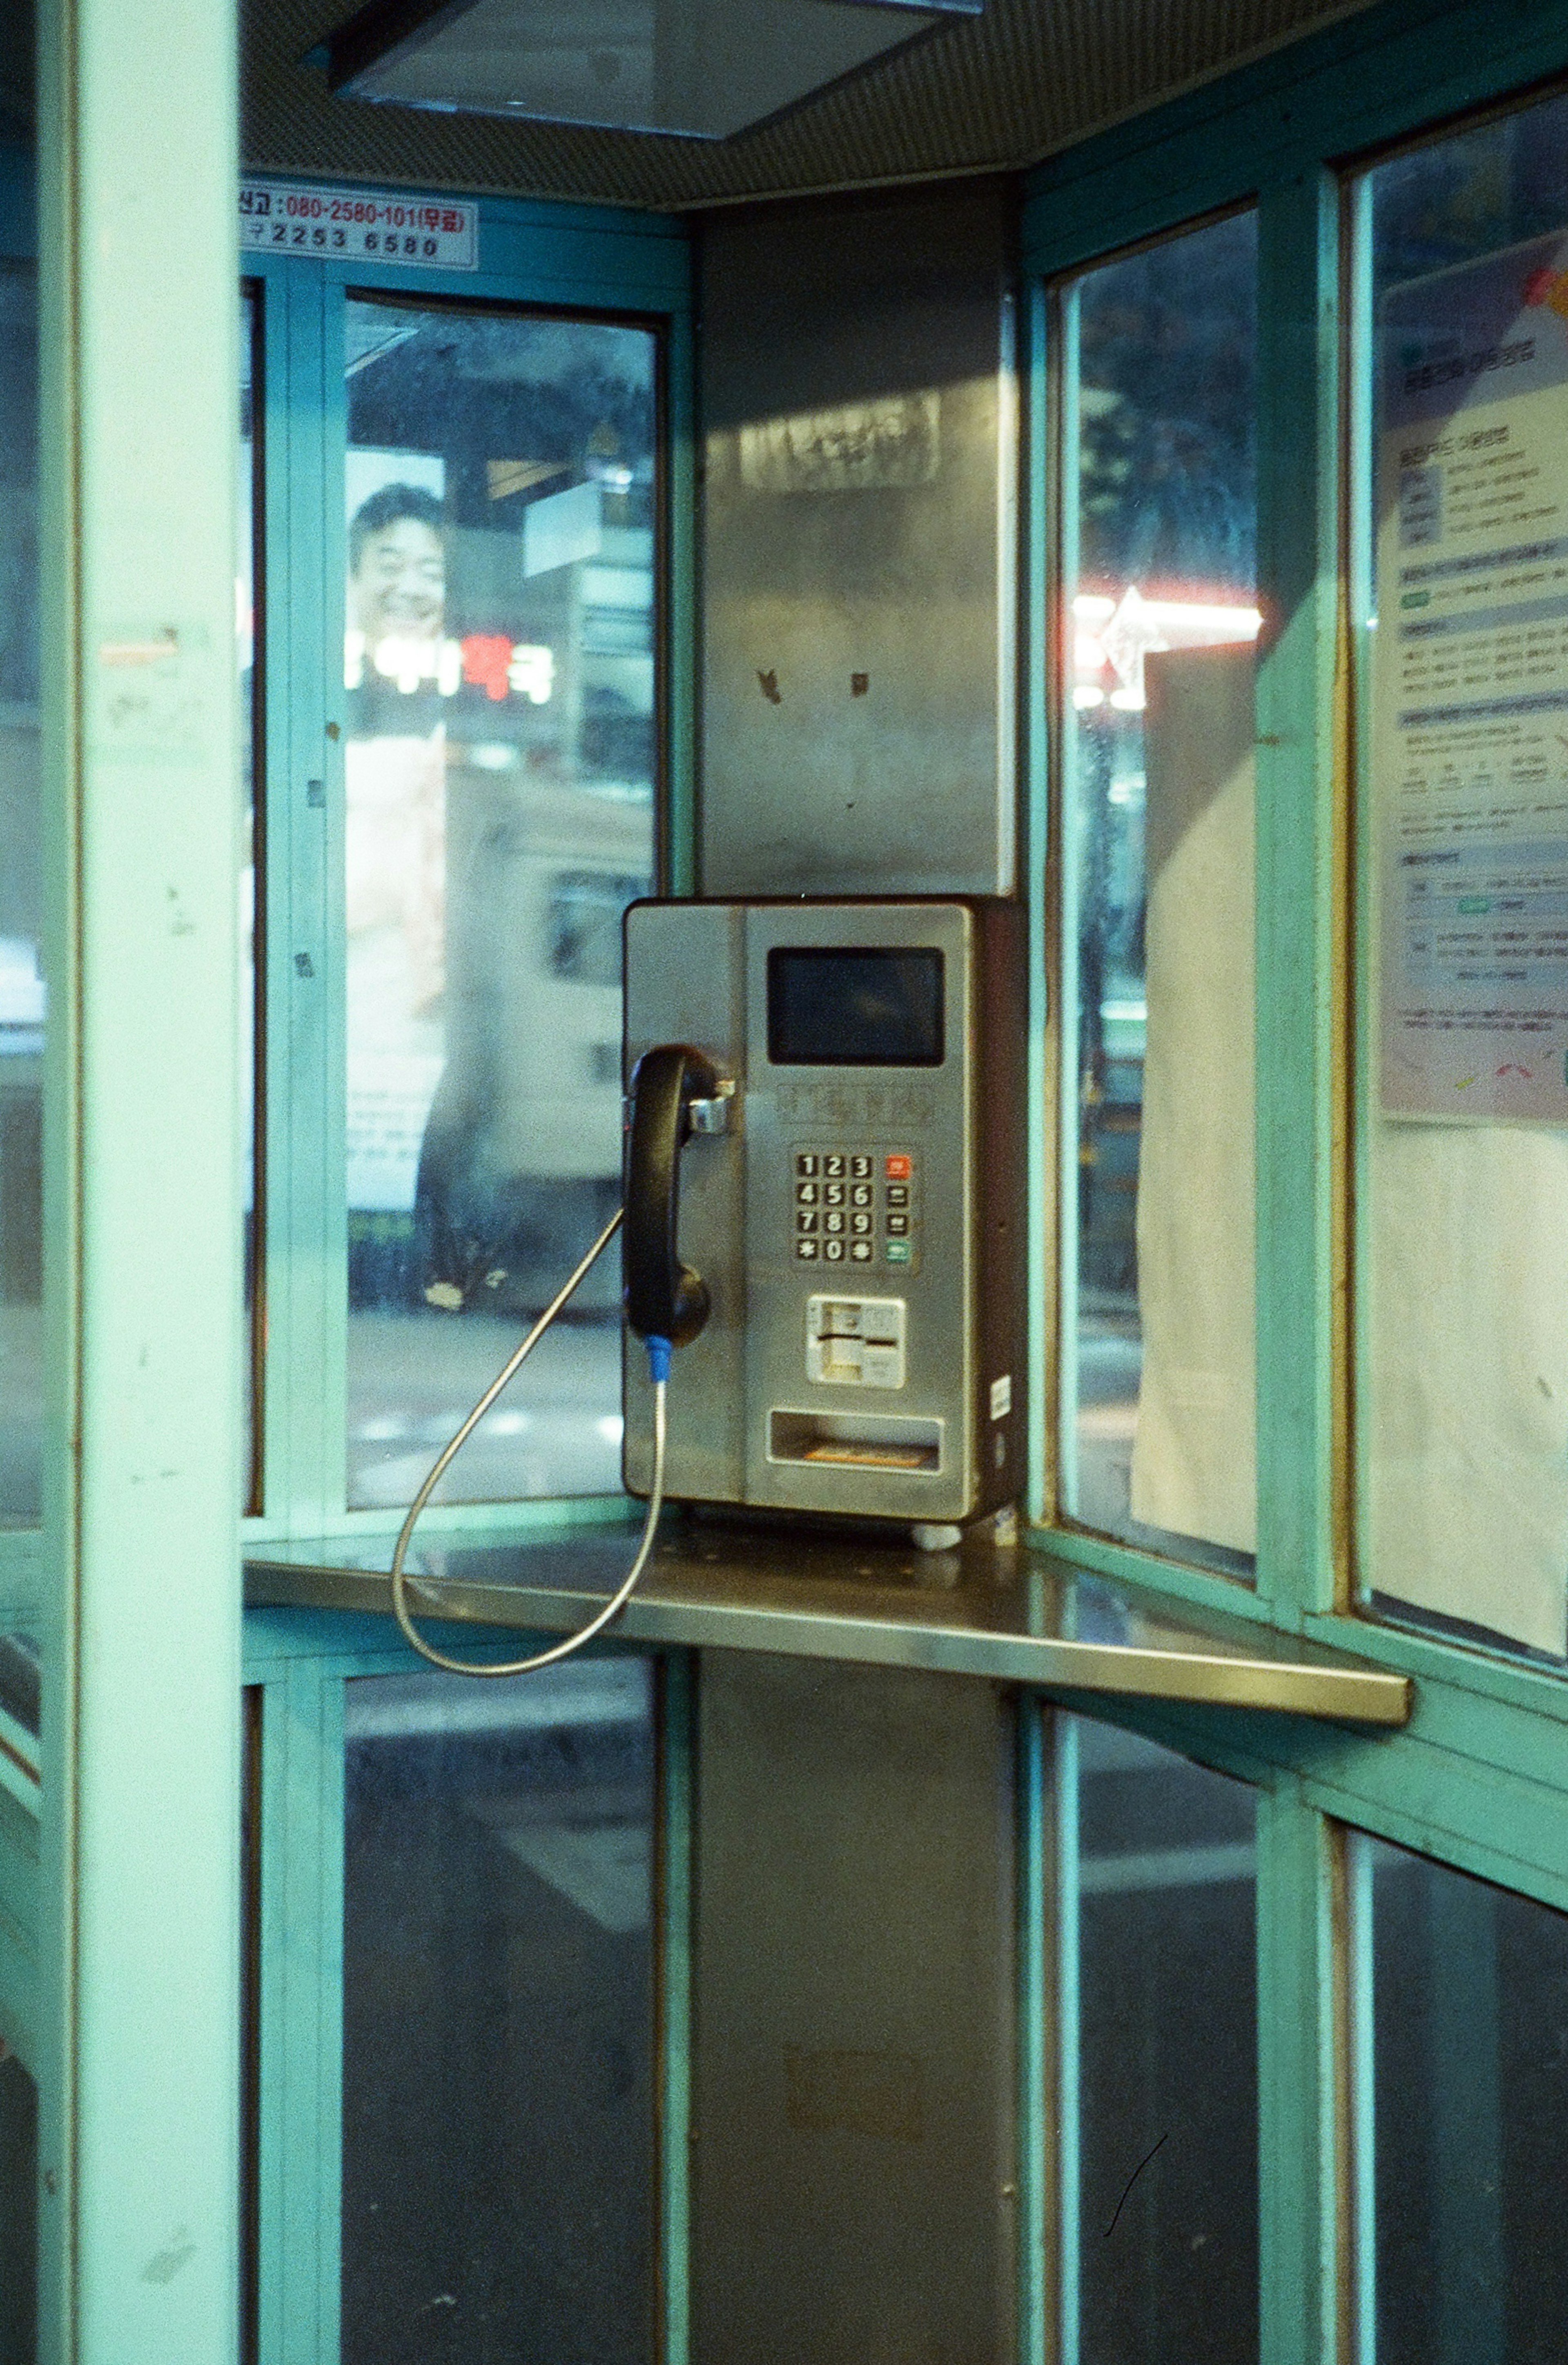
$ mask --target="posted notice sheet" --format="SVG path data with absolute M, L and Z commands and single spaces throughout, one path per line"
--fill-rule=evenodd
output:
M 1396 287 L 1378 314 L 1379 429 L 1372 763 L 1380 835 L 1381 1100 L 1388 1116 L 1568 1122 L 1568 237 L 1554 235 Z

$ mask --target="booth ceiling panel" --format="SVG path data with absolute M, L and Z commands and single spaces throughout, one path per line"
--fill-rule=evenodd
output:
M 241 151 L 251 170 L 675 209 L 1025 165 L 1348 13 L 1365 0 L 990 0 L 984 16 L 946 26 L 764 126 L 719 142 L 664 135 L 438 114 L 330 96 L 322 72 L 299 61 L 354 10 L 342 0 L 245 0 Z

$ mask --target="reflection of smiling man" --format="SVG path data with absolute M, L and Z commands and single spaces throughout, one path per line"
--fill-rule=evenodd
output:
M 349 622 L 363 633 L 372 652 L 386 638 L 396 637 L 432 640 L 442 635 L 444 604 L 444 555 L 442 503 L 428 490 L 405 484 L 390 484 L 368 499 L 357 510 L 349 527 Z

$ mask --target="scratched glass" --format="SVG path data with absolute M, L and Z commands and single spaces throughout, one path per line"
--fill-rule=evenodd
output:
M 1068 2131 L 1062 2171 L 1070 2243 L 1076 2225 L 1077 2355 L 1083 2365 L 1257 2365 L 1259 2340 L 1255 1799 L 1251 1790 L 1148 1743 L 1086 1719 L 1063 1719 L 1065 1944 L 1077 1951 L 1063 2035 Z
M 1359 1579 L 1376 1612 L 1563 1664 L 1568 1649 L 1568 102 L 1559 98 L 1514 111 L 1385 162 L 1353 185 L 1358 230 L 1360 524 L 1354 579 L 1362 710 L 1359 866 L 1362 980 L 1358 1283 Z
M 585 1659 L 533 1676 L 483 1684 L 428 1672 L 357 1679 L 346 1687 L 342 2365 L 510 2365 L 510 2360 L 653 2365 L 657 2355 L 654 1898 L 655 1685 L 646 1659 Z
M 618 1205 L 621 1154 L 620 912 L 651 880 L 655 750 L 655 338 L 640 328 L 355 297 L 347 304 L 346 611 L 344 620 L 349 1502 L 361 1507 L 406 1503 L 431 1459 Z M 442 1500 L 607 1493 L 619 1487 L 619 1256 L 613 1246 L 443 1482 Z
M 1373 1839 L 1352 1844 L 1352 1890 L 1366 2012 L 1357 2040 L 1372 2055 L 1361 2074 L 1372 2107 L 1361 2116 L 1357 2186 L 1362 2242 L 1358 2281 L 1364 2324 L 1376 2333 L 1361 2351 L 1391 2365 L 1559 2365 L 1568 2348 L 1568 2263 L 1561 2233 L 1568 2210 L 1568 1916 Z
M 1071 280 L 1058 295 L 1075 436 L 1062 558 L 1062 1005 L 1077 1016 L 1064 1041 L 1059 1503 L 1071 1520 L 1250 1579 L 1256 1532 L 1254 1331 L 1252 647 L 1255 634 L 1256 219 L 1249 211 L 1174 237 Z
M 41 1098 L 46 996 L 42 970 L 39 670 L 37 295 L 32 267 L 0 263 L 0 1527 L 36 1526 L 40 1514 L 41 1407 Z

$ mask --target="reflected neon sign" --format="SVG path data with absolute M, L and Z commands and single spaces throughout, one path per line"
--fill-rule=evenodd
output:
M 464 685 L 483 689 L 488 701 L 498 703 L 514 695 L 538 707 L 550 701 L 554 683 L 554 656 L 550 646 L 514 643 L 504 633 L 473 633 L 460 639 L 387 635 L 372 644 L 363 631 L 352 628 L 344 635 L 344 686 L 350 691 L 361 688 L 371 672 L 409 696 L 428 685 L 443 697 L 454 697 Z

